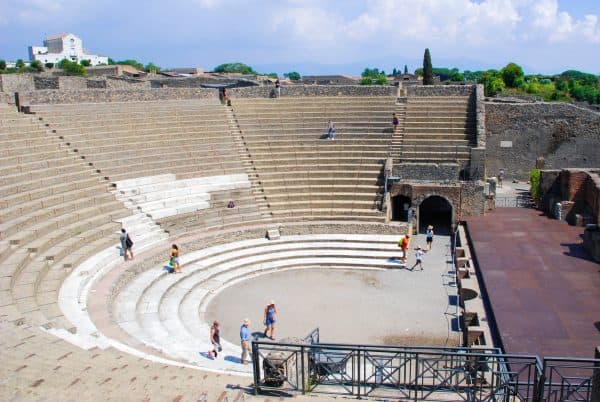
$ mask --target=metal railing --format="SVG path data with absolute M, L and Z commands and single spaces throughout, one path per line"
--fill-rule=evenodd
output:
M 595 359 L 557 358 L 552 357 L 543 359 L 543 378 L 540 402 L 573 401 L 586 401 L 600 402 L 600 360 Z
M 254 393 L 277 390 L 285 392 L 320 393 L 357 397 L 394 398 L 418 401 L 436 400 L 493 401 L 536 401 L 535 397 L 541 372 L 539 361 L 535 356 L 502 355 L 497 349 L 433 348 L 323 344 L 293 344 L 256 341 L 252 345 L 254 372 Z

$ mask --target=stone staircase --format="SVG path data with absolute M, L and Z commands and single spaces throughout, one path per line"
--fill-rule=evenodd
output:
M 406 162 L 413 163 L 457 163 L 462 167 L 468 164 L 470 157 L 470 148 L 474 143 L 476 131 L 476 120 L 474 108 L 471 104 L 469 97 L 457 97 L 435 96 L 431 97 L 408 97 L 402 137 L 393 143 L 392 155 L 396 163 Z
M 264 190 L 259 181 L 257 172 L 251 157 L 247 146 L 243 138 L 241 130 L 232 107 L 226 105 L 226 113 L 233 139 L 238 148 L 240 160 L 245 169 L 251 184 L 252 193 L 254 196 L 262 218 L 267 221 L 273 219 L 273 214 L 270 210 L 264 194 Z
M 381 221 L 385 219 L 379 208 L 383 191 L 382 169 L 391 143 L 391 116 L 398 108 L 393 97 L 314 97 L 307 98 L 249 99 L 232 99 L 232 109 L 241 133 L 246 149 L 250 156 L 254 172 L 262 190 L 260 202 L 265 203 L 277 221 L 329 220 L 350 220 Z M 336 126 L 337 133 L 334 141 L 325 140 L 329 118 Z

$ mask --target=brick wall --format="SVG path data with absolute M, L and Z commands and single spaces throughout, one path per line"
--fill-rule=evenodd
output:
M 393 165 L 393 176 L 399 177 L 403 181 L 417 180 L 435 182 L 458 182 L 461 166 L 455 163 L 403 163 L 401 162 Z

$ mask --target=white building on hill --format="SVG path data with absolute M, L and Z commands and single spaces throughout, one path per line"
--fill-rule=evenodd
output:
M 67 59 L 78 63 L 82 60 L 89 60 L 92 66 L 100 64 L 108 64 L 108 57 L 88 53 L 83 47 L 81 39 L 72 33 L 66 33 L 48 37 L 44 41 L 44 46 L 29 46 L 29 57 L 30 61 L 38 60 L 43 63 L 57 63 L 66 58 Z

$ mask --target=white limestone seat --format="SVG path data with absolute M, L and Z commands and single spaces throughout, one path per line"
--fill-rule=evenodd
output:
M 220 245 L 185 255 L 182 275 L 168 275 L 159 267 L 150 269 L 139 275 L 118 295 L 113 304 L 114 316 L 124 330 L 132 336 L 150 346 L 183 360 L 200 365 L 205 364 L 205 359 L 198 356 L 198 351 L 209 350 L 208 334 L 209 326 L 202 321 L 206 296 L 212 295 L 216 289 L 233 281 L 268 271 L 304 267 L 332 266 L 377 269 L 395 267 L 394 263 L 387 261 L 397 249 L 395 236 L 325 235 L 310 236 L 289 236 L 276 241 L 258 239 Z M 238 346 L 225 342 L 225 354 L 239 354 Z M 236 369 L 239 365 L 225 363 L 227 369 Z

